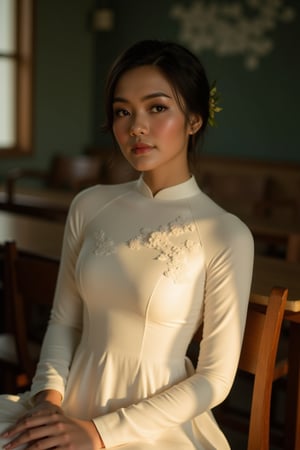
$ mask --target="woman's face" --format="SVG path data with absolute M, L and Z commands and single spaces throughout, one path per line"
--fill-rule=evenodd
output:
M 198 130 L 195 120 L 187 120 L 177 101 L 172 87 L 166 78 L 157 67 L 149 65 L 135 68 L 124 73 L 117 83 L 113 98 L 113 132 L 121 150 L 125 157 L 136 170 L 146 173 L 158 173 L 175 177 L 179 179 L 188 171 L 187 156 L 187 149 L 189 136 Z

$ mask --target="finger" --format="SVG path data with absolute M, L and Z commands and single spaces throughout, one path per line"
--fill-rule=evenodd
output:
M 48 425 L 49 423 L 53 423 L 58 421 L 59 417 L 61 417 L 61 414 L 55 411 L 45 412 L 42 414 L 39 412 L 33 414 L 29 414 L 22 418 L 15 424 L 5 432 L 1 435 L 5 438 L 13 437 L 17 434 L 24 433 L 26 430 Z
M 12 425 L 0 434 L 1 439 L 2 438 L 5 438 L 11 435 L 11 434 L 18 424 L 22 423 L 23 422 L 27 419 L 33 416 L 31 415 L 33 414 L 28 413 L 22 416 Z
M 57 427 L 53 424 L 45 426 L 39 426 L 34 428 L 30 428 L 20 434 L 14 439 L 10 442 L 6 444 L 3 448 L 7 450 L 10 449 L 10 450 L 25 444 L 29 447 L 33 445 L 35 449 L 38 441 L 38 448 L 52 448 L 47 446 L 49 441 L 55 439 L 55 435 L 57 432 Z
M 64 448 L 65 446 L 61 444 L 60 440 L 60 436 L 51 436 L 28 444 L 28 445 L 25 450 L 36 450 L 37 448 L 40 450 Z
M 31 418 L 39 415 L 44 416 L 50 415 L 54 413 L 63 413 L 62 409 L 56 406 L 52 406 L 46 405 L 48 406 L 44 406 L 41 408 L 34 408 L 28 412 L 24 415 L 18 418 L 15 423 L 8 428 L 3 432 L 0 435 L 1 438 L 6 438 L 13 435 L 17 433 L 19 429 L 19 425 L 22 424 L 22 425 L 27 422 Z

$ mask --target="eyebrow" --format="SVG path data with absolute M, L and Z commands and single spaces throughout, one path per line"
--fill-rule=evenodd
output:
M 172 98 L 172 97 L 163 92 L 153 92 L 155 93 L 148 94 L 142 97 L 142 99 L 143 101 L 148 100 L 154 98 L 161 97 Z M 130 101 L 125 98 L 117 96 L 119 97 L 113 97 L 113 103 L 117 102 L 130 103 L 128 102 Z

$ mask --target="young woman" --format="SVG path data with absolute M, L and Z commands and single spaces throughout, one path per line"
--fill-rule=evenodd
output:
M 3 396 L 0 401 L 1 443 L 5 449 L 24 447 L 30 449 L 71 448 L 75 449 L 122 448 L 130 450 L 218 449 L 223 450 L 230 447 L 209 410 L 224 400 L 232 385 L 240 353 L 250 288 L 253 257 L 253 242 L 250 232 L 241 221 L 218 206 L 201 191 L 189 169 L 188 156 L 205 130 L 210 113 L 209 85 L 202 65 L 194 55 L 178 44 L 158 41 L 142 41 L 132 46 L 117 59 L 109 75 L 106 90 L 107 129 L 111 130 L 124 156 L 142 174 L 137 181 L 118 185 L 93 187 L 80 193 L 72 203 L 66 226 L 58 283 L 50 320 L 31 391 L 19 396 Z M 185 356 L 189 342 L 199 325 L 203 325 L 203 335 L 196 371 Z

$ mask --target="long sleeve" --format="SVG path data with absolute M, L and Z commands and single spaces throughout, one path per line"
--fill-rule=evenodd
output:
M 160 393 L 130 406 L 94 419 L 95 424 L 108 448 L 134 441 L 143 441 L 143 439 L 153 439 L 166 430 L 184 423 L 209 410 L 221 402 L 227 395 L 232 385 L 239 359 L 246 317 L 252 275 L 253 255 L 253 239 L 248 229 L 236 217 L 225 214 L 219 221 L 215 221 L 213 226 L 209 222 L 201 228 L 199 232 L 206 256 L 206 278 L 203 319 L 204 327 L 198 363 L 195 373 L 184 380 Z
M 83 224 L 76 201 L 71 205 L 65 228 L 60 266 L 55 295 L 50 318 L 46 333 L 44 338 L 39 361 L 31 389 L 32 395 L 46 389 L 54 389 L 60 392 L 64 396 L 65 388 L 68 377 L 69 369 L 75 349 L 76 349 L 81 334 L 82 308 L 81 299 L 76 288 L 75 277 L 76 263 L 81 244 Z

